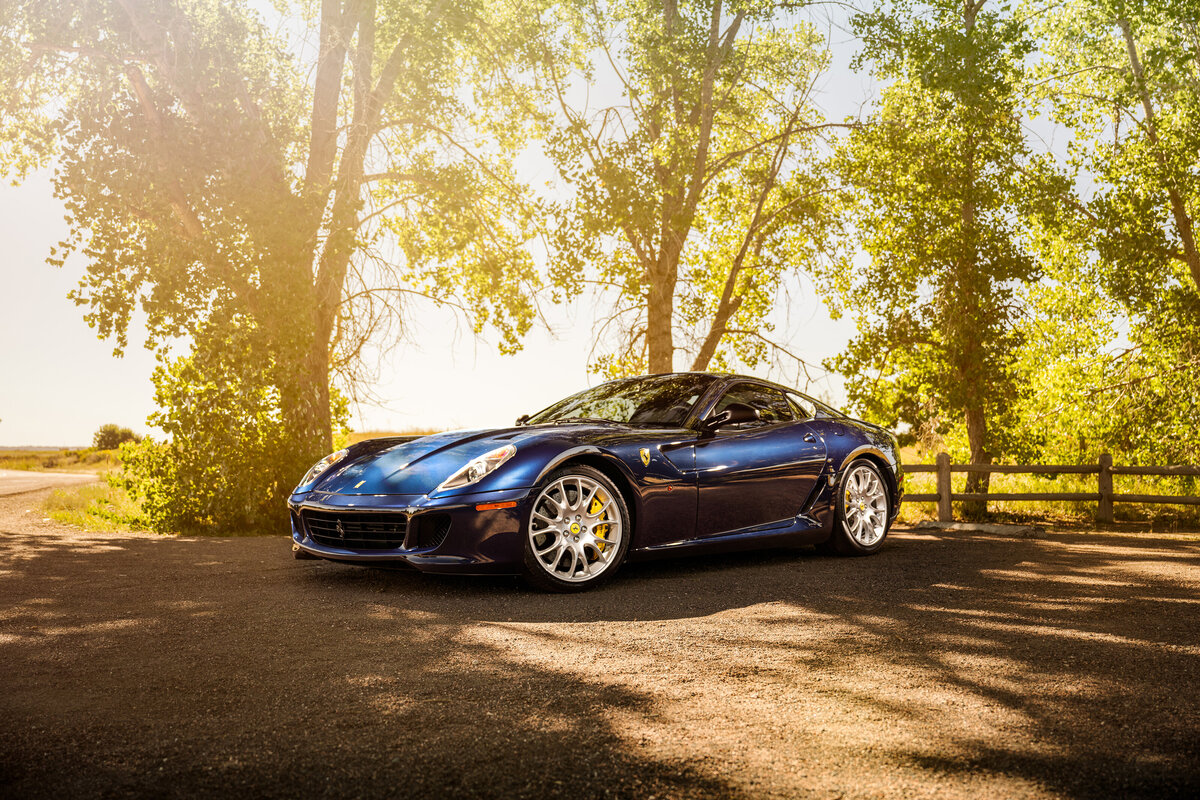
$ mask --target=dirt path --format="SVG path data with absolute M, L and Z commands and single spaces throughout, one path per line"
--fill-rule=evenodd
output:
M 1200 542 L 1157 536 L 1054 534 L 1040 541 L 899 532 L 877 558 L 844 561 L 801 551 L 632 565 L 608 588 L 580 596 L 541 596 L 508 580 L 450 579 L 291 560 L 284 537 L 208 540 L 85 534 L 39 519 L 36 494 L 0 498 L 0 796 L 651 797 L 1038 797 L 1195 796 L 1200 783 Z

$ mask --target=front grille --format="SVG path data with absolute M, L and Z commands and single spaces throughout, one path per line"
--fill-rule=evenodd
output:
M 401 512 L 353 513 L 303 510 L 302 516 L 309 535 L 317 544 L 338 548 L 365 550 L 389 550 L 403 547 L 407 529 L 407 516 Z

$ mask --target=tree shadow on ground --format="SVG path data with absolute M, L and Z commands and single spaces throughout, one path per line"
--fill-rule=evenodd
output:
M 1101 797 L 1190 795 L 1199 788 L 1196 696 L 1200 687 L 1200 545 L 1167 537 L 1065 534 L 1037 543 L 973 536 L 900 535 L 876 558 L 842 560 L 800 550 L 631 564 L 609 586 L 581 595 L 543 595 L 507 579 L 451 578 L 288 560 L 285 542 L 270 539 L 185 540 L 77 534 L 57 526 L 18 531 L 0 524 L 0 667 L 9 677 L 0 696 L 0 793 L 37 796 L 85 794 L 547 797 L 830 796 L 913 794 Z
M 799 665 L 842 687 L 843 702 L 871 706 L 915 732 L 908 744 L 893 745 L 892 755 L 935 775 L 1006 774 L 1067 797 L 1190 796 L 1200 790 L 1200 629 L 1200 545 L 1189 538 L 1117 534 L 1058 534 L 1043 543 L 998 537 L 909 534 L 896 538 L 879 558 L 845 560 L 818 556 L 810 550 L 764 552 L 627 565 L 620 578 L 598 592 L 563 597 L 513 590 L 506 583 L 461 581 L 424 588 L 425 576 L 405 575 L 387 588 L 403 606 L 421 609 L 431 593 L 443 608 L 443 590 L 463 598 L 454 617 L 516 628 L 555 647 L 598 645 L 602 637 L 586 624 L 705 620 L 754 609 L 754 624 L 739 642 L 722 642 L 729 668 L 753 676 L 774 669 L 793 678 Z M 907 693 L 884 681 L 854 680 L 855 675 L 885 676 L 896 667 L 920 683 Z M 678 667 L 705 672 L 703 625 L 698 632 L 680 631 L 698 651 Z M 327 585 L 365 579 L 347 572 L 311 572 L 309 579 Z M 632 662 L 646 639 L 632 636 L 622 655 Z M 993 726 L 968 718 L 981 710 L 997 719 Z M 800 632 L 808 624 L 821 628 L 817 637 Z
M 647 695 L 609 683 L 592 683 L 561 669 L 526 670 L 499 648 L 463 635 L 463 624 L 442 613 L 384 607 L 371 581 L 389 581 L 390 574 L 346 581 L 324 596 L 288 561 L 278 568 L 279 542 L 255 541 L 256 555 L 221 540 L 168 540 L 148 537 L 10 533 L 0 527 L 0 667 L 8 677 L 0 698 L 0 795 L 34 797 L 137 795 L 173 796 L 484 797 L 736 797 L 736 788 L 682 760 L 653 759 L 629 746 L 613 724 L 654 713 Z

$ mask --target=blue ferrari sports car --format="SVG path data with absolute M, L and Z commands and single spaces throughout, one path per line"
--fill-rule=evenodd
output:
M 367 440 L 327 456 L 311 468 L 289 499 L 295 557 L 347 562 L 404 564 L 426 572 L 524 575 L 534 586 L 555 591 L 579 591 L 611 578 L 625 560 L 673 554 L 809 544 L 844 556 L 878 552 L 901 503 L 903 478 L 896 439 L 884 429 L 847 416 L 795 390 L 748 376 L 677 372 L 615 380 L 573 395 L 506 428 Z

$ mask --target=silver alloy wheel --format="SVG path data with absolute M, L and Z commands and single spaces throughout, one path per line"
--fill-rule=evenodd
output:
M 615 555 L 620 549 L 623 527 L 618 507 L 606 486 L 585 475 L 567 475 L 546 486 L 539 494 L 533 504 L 528 533 L 534 558 L 546 573 L 560 580 L 580 583 L 596 578 L 610 566 Z
M 872 547 L 882 539 L 886 531 L 888 506 L 886 490 L 877 473 L 868 466 L 860 465 L 852 470 L 843 483 L 843 525 L 847 534 L 860 546 Z

